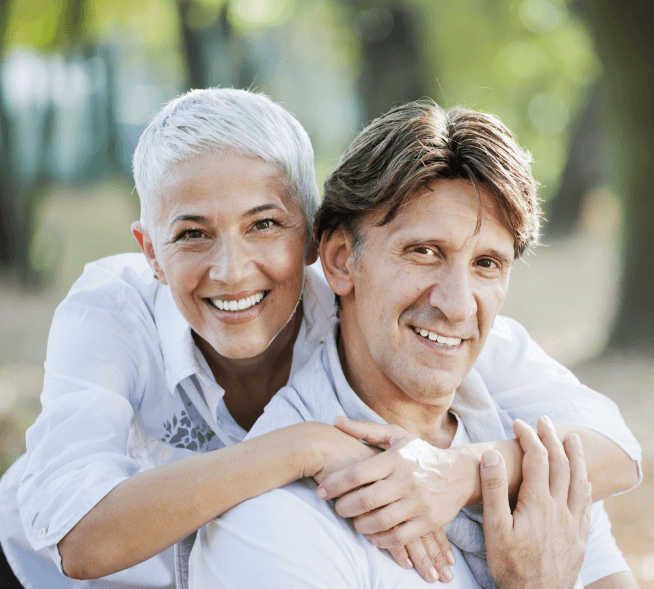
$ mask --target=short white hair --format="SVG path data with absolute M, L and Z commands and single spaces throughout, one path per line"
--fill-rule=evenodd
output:
M 277 167 L 284 173 L 292 195 L 301 206 L 307 221 L 309 236 L 320 199 L 315 177 L 314 154 L 308 134 L 292 115 L 265 95 L 244 90 L 212 88 L 193 90 L 174 99 L 155 115 L 140 137 L 133 159 L 134 178 L 141 205 L 141 222 L 146 230 L 151 231 L 157 191 L 176 165 L 191 158 L 214 152 L 229 152 L 261 159 Z

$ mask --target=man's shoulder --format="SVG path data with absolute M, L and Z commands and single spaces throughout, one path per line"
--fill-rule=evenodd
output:
M 219 586 L 233 589 L 260 586 L 275 588 L 328 587 L 370 587 L 365 577 L 369 569 L 363 543 L 349 523 L 339 518 L 330 504 L 317 498 L 313 481 L 303 480 L 243 502 L 200 530 L 194 544 L 190 559 L 190 587 L 200 589 Z

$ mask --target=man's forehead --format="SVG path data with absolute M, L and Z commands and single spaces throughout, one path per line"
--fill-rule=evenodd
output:
M 410 230 L 416 219 L 440 218 L 444 211 L 437 211 L 441 214 L 433 214 L 448 196 L 463 194 L 465 200 L 469 201 L 477 221 L 477 232 L 484 217 L 490 218 L 499 224 L 514 237 L 499 202 L 498 198 L 482 184 L 476 185 L 467 180 L 460 179 L 438 178 L 430 181 L 406 197 L 398 207 L 393 217 L 385 224 L 384 220 L 388 217 L 389 209 L 370 210 L 360 218 L 359 227 L 364 230 L 370 227 L 380 227 L 388 225 L 388 229 L 392 233 L 404 230 Z M 470 195 L 474 195 L 474 200 L 470 201 Z

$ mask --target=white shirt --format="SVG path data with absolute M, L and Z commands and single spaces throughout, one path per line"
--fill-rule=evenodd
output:
M 421 587 L 424 582 L 415 571 L 407 571 L 394 564 L 388 554 L 376 548 L 336 514 L 332 503 L 318 500 L 313 480 L 307 479 L 242 503 L 199 531 L 189 561 L 189 589 L 238 589 L 263 585 L 272 589 L 310 587 L 325 589 L 333 587 L 369 588 Z M 383 419 L 362 401 L 349 386 L 341 368 L 334 334 L 330 334 L 326 343 L 273 399 L 247 436 L 251 438 L 293 423 L 310 420 L 331 423 L 337 415 L 383 423 Z M 610 525 L 600 503 L 593 507 L 586 559 L 575 588 L 613 573 L 629 570 L 610 533 Z M 476 421 L 476 412 L 483 412 L 488 421 L 494 410 L 490 398 L 474 369 L 457 391 L 457 430 L 451 447 L 471 443 L 471 438 L 464 424 L 463 415 L 479 434 L 485 426 Z M 476 589 L 480 587 L 462 553 L 452 544 L 458 561 L 452 568 L 455 579 L 449 586 Z M 470 565 L 480 570 L 478 558 Z M 451 525 L 470 521 L 457 519 Z M 511 422 L 505 424 L 510 433 Z
M 10 500 L 1 504 L 0 542 L 18 577 L 31 579 L 30 586 L 54 588 L 54 579 L 42 584 L 47 575 L 32 568 L 33 551 L 49 550 L 59 570 L 62 564 L 55 544 L 116 485 L 135 473 L 185 457 L 240 441 L 246 434 L 230 416 L 222 399 L 223 394 L 191 337 L 191 329 L 173 302 L 168 288 L 156 282 L 142 254 L 120 254 L 89 264 L 55 314 L 49 336 L 41 414 L 27 434 L 28 462 L 21 461 L 9 470 L 0 482 L 0 495 Z M 500 406 L 532 423 L 543 413 L 549 413 L 555 422 L 572 422 L 602 432 L 622 447 L 635 460 L 640 461 L 640 449 L 611 401 L 579 384 L 572 374 L 545 355 L 517 322 L 499 316 L 476 366 Z M 335 322 L 333 294 L 316 273 L 309 269 L 303 299 L 304 321 L 293 350 L 292 376 L 324 340 Z M 173 584 L 172 559 L 166 553 L 143 564 L 133 586 L 167 587 Z M 130 586 L 134 568 L 118 574 L 124 586 Z M 13 500 L 22 475 L 17 506 Z M 94 585 L 76 582 L 75 587 Z

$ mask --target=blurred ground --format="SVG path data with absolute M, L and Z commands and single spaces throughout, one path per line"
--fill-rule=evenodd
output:
M 654 355 L 650 350 L 603 353 L 615 309 L 620 273 L 618 250 L 619 207 L 610 193 L 599 191 L 590 197 L 585 207 L 581 231 L 573 237 L 548 241 L 515 267 L 509 296 L 502 313 L 520 320 L 548 353 L 572 369 L 589 386 L 604 393 L 618 403 L 625 419 L 643 447 L 644 482 L 635 491 L 608 500 L 606 504 L 617 540 L 643 589 L 654 589 L 654 383 Z M 85 262 L 114 253 L 137 250 L 128 228 L 136 217 L 135 198 L 129 196 L 130 188 L 125 186 L 109 186 L 82 193 L 76 189 L 60 190 L 45 201 L 40 219 L 37 255 L 42 268 L 52 273 L 52 286 L 39 294 L 25 293 L 7 284 L 0 285 L 0 315 L 3 319 L 0 334 L 0 475 L 24 450 L 24 432 L 38 414 L 48 329 L 56 306 L 83 268 Z

